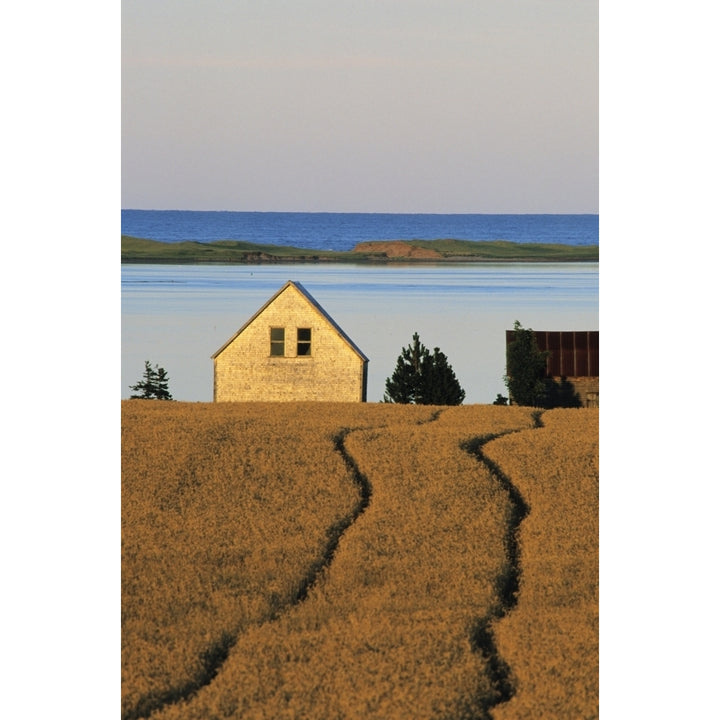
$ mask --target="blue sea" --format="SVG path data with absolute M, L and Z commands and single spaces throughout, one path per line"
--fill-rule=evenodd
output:
M 521 243 L 554 243 L 578 245 L 599 245 L 599 216 L 595 214 L 416 214 L 261 212 L 157 210 L 142 210 L 124 209 L 121 213 L 121 234 L 166 242 L 232 240 L 323 250 L 345 251 L 353 249 L 358 242 L 377 240 L 446 239 L 474 240 L 504 240 Z

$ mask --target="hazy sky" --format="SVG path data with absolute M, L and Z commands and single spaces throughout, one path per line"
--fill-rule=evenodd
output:
M 261 0 L 122 0 L 122 206 L 126 208 L 285 211 L 429 212 L 598 212 L 598 0 Z

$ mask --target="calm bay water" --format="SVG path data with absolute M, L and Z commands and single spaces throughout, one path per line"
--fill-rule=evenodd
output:
M 369 358 L 368 401 L 381 402 L 386 378 L 393 373 L 399 353 L 417 331 L 427 348 L 439 347 L 446 355 L 466 393 L 466 403 L 491 403 L 498 393 L 507 394 L 504 383 L 505 331 L 512 328 L 515 321 L 538 330 L 598 330 L 598 265 L 594 263 L 555 264 L 450 264 L 401 266 L 306 265 L 208 266 L 166 265 L 122 265 L 122 352 L 121 397 L 130 397 L 129 386 L 140 380 L 146 359 L 167 369 L 174 399 L 186 401 L 212 401 L 213 365 L 210 357 L 288 280 L 300 281 Z
M 359 242 L 374 240 L 422 239 L 505 240 L 524 243 L 552 243 L 586 245 L 598 245 L 599 215 L 587 214 L 554 215 L 520 214 L 507 215 L 491 214 L 412 214 L 256 212 L 125 210 L 121 212 L 121 230 L 123 234 L 167 242 L 190 240 L 204 242 L 225 239 L 326 250 L 349 251 Z

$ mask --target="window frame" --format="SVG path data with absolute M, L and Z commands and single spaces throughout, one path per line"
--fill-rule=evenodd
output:
M 285 357 L 285 327 L 270 326 L 270 357 Z M 275 337 L 277 334 L 281 334 L 281 338 Z
M 312 327 L 296 327 L 296 357 L 312 357 Z M 301 338 L 301 333 L 307 333 L 307 338 Z M 301 346 L 305 351 L 301 352 Z

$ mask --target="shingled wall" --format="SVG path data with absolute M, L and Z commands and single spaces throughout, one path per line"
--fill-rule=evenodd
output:
M 319 401 L 362 402 L 366 400 L 367 371 L 367 359 L 363 357 L 319 306 L 315 305 L 290 282 L 242 328 L 240 332 L 214 356 L 214 401 Z M 271 328 L 285 328 L 284 356 L 271 356 Z M 311 354 L 297 356 L 297 328 L 311 329 Z

